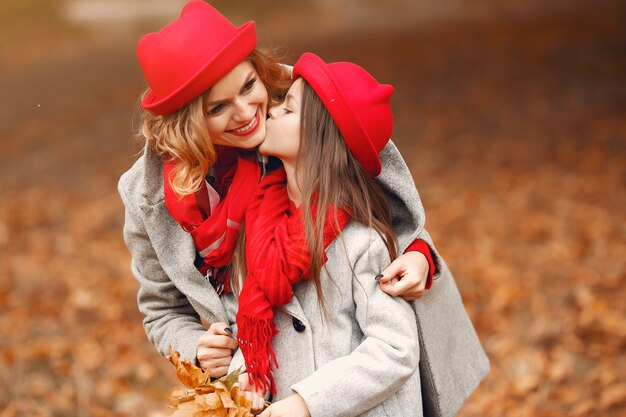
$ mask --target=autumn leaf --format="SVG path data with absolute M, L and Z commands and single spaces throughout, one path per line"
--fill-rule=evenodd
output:
M 174 390 L 169 396 L 170 404 L 172 408 L 176 408 L 180 405 L 189 401 L 193 401 L 196 394 L 195 392 L 190 393 L 186 390 Z
M 181 361 L 179 352 L 171 348 L 169 359 L 176 369 L 178 379 L 190 389 L 184 390 L 176 389 L 169 395 L 170 407 L 176 409 L 171 417 L 251 417 L 252 402 L 246 398 L 244 393 L 240 389 L 238 382 L 240 371 L 239 369 L 215 381 L 211 382 L 210 378 L 206 372 L 192 364 L 187 360 Z
M 227 391 L 226 388 L 223 384 L 217 382 L 216 387 L 217 388 L 216 392 L 219 396 L 225 408 L 236 408 L 236 404 L 235 403 L 231 397 L 231 393 L 228 389 Z
M 231 396 L 235 403 L 235 407 L 229 410 L 229 417 L 247 417 L 251 415 L 250 410 L 252 406 L 252 402 L 242 393 L 238 384 L 235 384 L 231 389 Z
M 241 367 L 234 371 L 218 379 L 217 382 L 219 382 L 225 386 L 227 390 L 231 390 L 234 384 L 238 382 L 238 379 L 241 372 Z
M 221 396 L 214 392 L 215 393 L 211 393 L 197 396 L 195 401 L 199 406 L 203 410 L 215 410 L 221 407 L 223 403 Z
M 205 385 L 210 379 L 209 374 L 200 368 L 195 366 L 187 359 L 180 361 L 180 353 L 176 351 L 170 346 L 170 354 L 168 360 L 175 366 L 178 379 L 187 387 L 193 389 Z

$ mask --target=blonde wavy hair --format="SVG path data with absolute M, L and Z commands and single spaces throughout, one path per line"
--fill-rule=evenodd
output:
M 210 168 L 216 161 L 217 155 L 205 123 L 205 101 L 210 89 L 191 102 L 173 113 L 166 115 L 156 115 L 148 111 L 143 111 L 141 118 L 140 136 L 144 139 L 149 147 L 166 161 L 171 161 L 175 163 L 171 176 L 169 180 L 175 192 L 180 196 L 191 194 L 199 190 L 203 180 Z M 281 102 L 291 84 L 290 73 L 280 62 L 278 55 L 274 50 L 257 48 L 245 59 L 251 62 L 268 92 L 270 106 Z M 150 90 L 146 90 L 142 97 Z

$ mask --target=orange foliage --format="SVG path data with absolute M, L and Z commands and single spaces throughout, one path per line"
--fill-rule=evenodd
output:
M 394 139 L 410 167 L 426 209 L 427 229 L 455 276 L 466 307 L 493 365 L 490 373 L 460 412 L 459 417 L 620 417 L 626 415 L 626 88 L 626 6 L 623 0 L 510 0 L 419 2 L 375 0 L 349 3 L 349 7 L 384 5 L 380 21 L 356 13 L 330 18 L 337 2 L 278 2 L 281 8 L 249 6 L 254 2 L 220 2 L 243 4 L 239 17 L 257 19 L 264 12 L 269 18 L 260 26 L 271 35 L 288 28 L 306 31 L 271 40 L 287 47 L 292 58 L 309 49 L 329 60 L 354 60 L 385 82 L 394 84 Z M 139 147 L 133 147 L 131 118 L 137 111 L 137 96 L 144 85 L 133 48 L 139 36 L 129 25 L 103 24 L 101 36 L 61 22 L 61 7 L 79 1 L 0 1 L 0 191 L 0 417 L 167 417 L 165 394 L 178 384 L 170 365 L 146 338 L 136 303 L 137 283 L 130 272 L 130 257 L 122 239 L 124 209 L 116 190 L 117 179 L 133 162 Z M 186 391 L 176 395 L 180 412 L 214 406 L 219 396 L 222 406 L 238 394 L 218 386 L 185 402 Z M 320 33 L 330 25 L 342 35 L 314 38 L 310 32 L 312 20 Z M 404 13 L 405 9 L 420 13 L 414 22 L 408 12 L 396 22 L 387 13 Z M 315 5 L 299 22 L 294 9 Z M 137 30 L 157 29 L 158 23 L 137 24 Z M 451 20 L 438 20 L 448 8 L 455 13 Z M 504 6 L 518 15 L 498 14 Z M 484 14 L 462 15 L 471 8 Z M 203 380 L 198 373 L 187 382 Z M 395 27 L 380 29 L 385 22 Z
M 171 417 L 252 417 L 251 410 L 252 402 L 248 400 L 240 389 L 238 382 L 239 371 L 233 372 L 211 383 L 208 373 L 192 364 L 188 359 L 180 361 L 180 354 L 170 347 L 169 361 L 175 366 L 177 377 L 189 390 L 176 390 L 171 393 L 169 398 L 171 407 L 177 409 Z

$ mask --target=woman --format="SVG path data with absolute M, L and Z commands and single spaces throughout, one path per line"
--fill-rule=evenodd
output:
M 243 167 L 255 168 L 250 156 L 236 149 L 252 149 L 263 141 L 265 129 L 265 112 L 271 99 L 279 98 L 286 90 L 289 73 L 274 59 L 257 49 L 253 21 L 236 28 L 214 9 L 204 2 L 192 1 L 185 6 L 179 18 L 158 32 L 143 37 L 137 48 L 139 62 L 151 88 L 141 101 L 144 108 L 142 131 L 147 143 L 143 155 L 120 180 L 119 191 L 126 208 L 125 240 L 132 255 L 132 270 L 140 284 L 138 302 L 148 337 L 164 356 L 171 345 L 185 357 L 196 360 L 214 376 L 224 375 L 237 342 L 226 331 L 227 315 L 218 296 L 225 282 L 223 267 L 228 264 L 238 226 L 233 217 L 240 218 L 245 204 L 228 198 L 233 186 L 247 187 L 256 185 L 255 174 L 243 178 Z M 390 143 L 380 152 L 383 168 L 378 178 L 391 205 L 394 227 L 400 250 L 417 249 L 401 256 L 383 272 L 385 280 L 397 275 L 403 276 L 389 291 L 405 289 L 404 297 L 415 298 L 421 294 L 426 282 L 446 272 L 445 265 L 438 256 L 425 229 L 423 209 L 407 168 L 396 148 Z M 452 277 L 438 287 L 453 289 L 442 293 L 465 315 Z M 449 319 L 445 317 L 432 317 L 437 325 Z M 453 346 L 466 344 L 464 340 L 454 340 Z M 212 324 L 208 332 L 200 322 Z M 437 304 L 439 291 L 431 299 Z
M 239 152 L 236 148 L 253 149 L 261 143 L 265 135 L 265 116 L 270 98 L 279 97 L 288 87 L 289 75 L 279 63 L 268 54 L 255 50 L 256 40 L 253 21 L 237 29 L 213 8 L 204 2 L 195 1 L 187 4 L 179 18 L 159 32 L 144 36 L 137 47 L 139 60 L 151 88 L 142 100 L 143 114 L 142 133 L 146 140 L 146 152 L 120 182 L 120 192 L 126 205 L 128 245 L 133 255 L 134 271 L 142 285 L 139 296 L 140 307 L 146 316 L 146 327 L 150 338 L 164 355 L 171 344 L 188 358 L 195 359 L 197 349 L 200 363 L 217 375 L 225 370 L 203 360 L 203 344 L 195 345 L 204 332 L 198 325 L 198 315 L 211 323 L 219 322 L 220 309 L 215 310 L 206 298 L 206 280 L 190 269 L 183 275 L 179 266 L 190 254 L 174 261 L 167 258 L 176 250 L 182 250 L 181 245 L 195 245 L 193 259 L 185 266 L 197 267 L 202 277 L 208 276 L 219 290 L 224 278 L 220 270 L 229 260 L 228 240 L 213 250 L 206 250 L 227 231 L 230 238 L 237 231 L 218 222 L 227 218 L 225 197 L 235 176 Z M 408 217 L 406 207 L 401 213 L 403 247 L 418 237 L 414 226 L 409 233 L 405 225 L 423 221 L 423 213 L 419 211 Z M 160 253 L 157 238 L 165 225 L 172 225 L 176 232 L 168 235 L 165 254 Z M 394 148 L 389 148 L 390 160 L 400 166 L 401 175 L 408 175 Z M 172 298 L 181 300 L 174 313 L 161 309 L 160 302 L 170 303 Z M 149 213 L 159 218 L 155 225 L 149 224 L 148 207 L 163 210 Z M 412 270 L 427 270 L 423 258 Z M 207 174 L 217 178 L 212 186 L 204 180 Z M 230 210 L 245 209 L 245 204 L 231 204 Z M 256 181 L 241 180 L 242 186 L 253 187 Z M 181 234 L 172 219 L 190 233 Z M 192 302 L 183 301 L 183 295 Z M 415 191 L 410 196 L 417 199 Z M 236 217 L 241 213 L 229 213 Z

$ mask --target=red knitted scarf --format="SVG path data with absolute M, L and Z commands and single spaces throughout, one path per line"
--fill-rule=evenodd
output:
M 302 279 L 307 279 L 310 267 L 310 253 L 304 231 L 301 208 L 295 209 L 288 197 L 286 185 L 286 175 L 284 169 L 280 168 L 267 175 L 261 182 L 248 206 L 245 219 L 246 245 L 246 261 L 247 273 L 239 299 L 239 308 L 237 316 L 239 346 L 244 356 L 248 374 L 256 387 L 275 393 L 274 381 L 271 373 L 272 367 L 278 367 L 271 340 L 278 331 L 273 321 L 274 313 L 273 308 L 282 306 L 290 302 L 293 296 L 292 286 Z M 334 240 L 350 218 L 345 211 L 328 207 L 323 236 L 325 248 Z M 336 226 L 335 215 L 339 224 L 339 230 Z M 315 214 L 315 206 L 311 210 Z
M 243 220 L 248 202 L 253 194 L 261 175 L 261 171 L 255 153 L 232 153 L 228 155 L 228 164 L 222 164 L 223 172 L 219 172 L 221 166 L 216 166 L 220 177 L 218 191 L 227 192 L 216 207 L 211 211 L 207 190 L 207 185 L 203 182 L 201 190 L 196 193 L 180 197 L 173 190 L 169 180 L 174 163 L 164 163 L 164 194 L 166 206 L 169 212 L 185 231 L 190 233 L 194 241 L 197 251 L 203 259 L 203 264 L 199 269 L 204 273 L 210 267 L 217 268 L 226 266 L 231 260 L 240 227 Z

